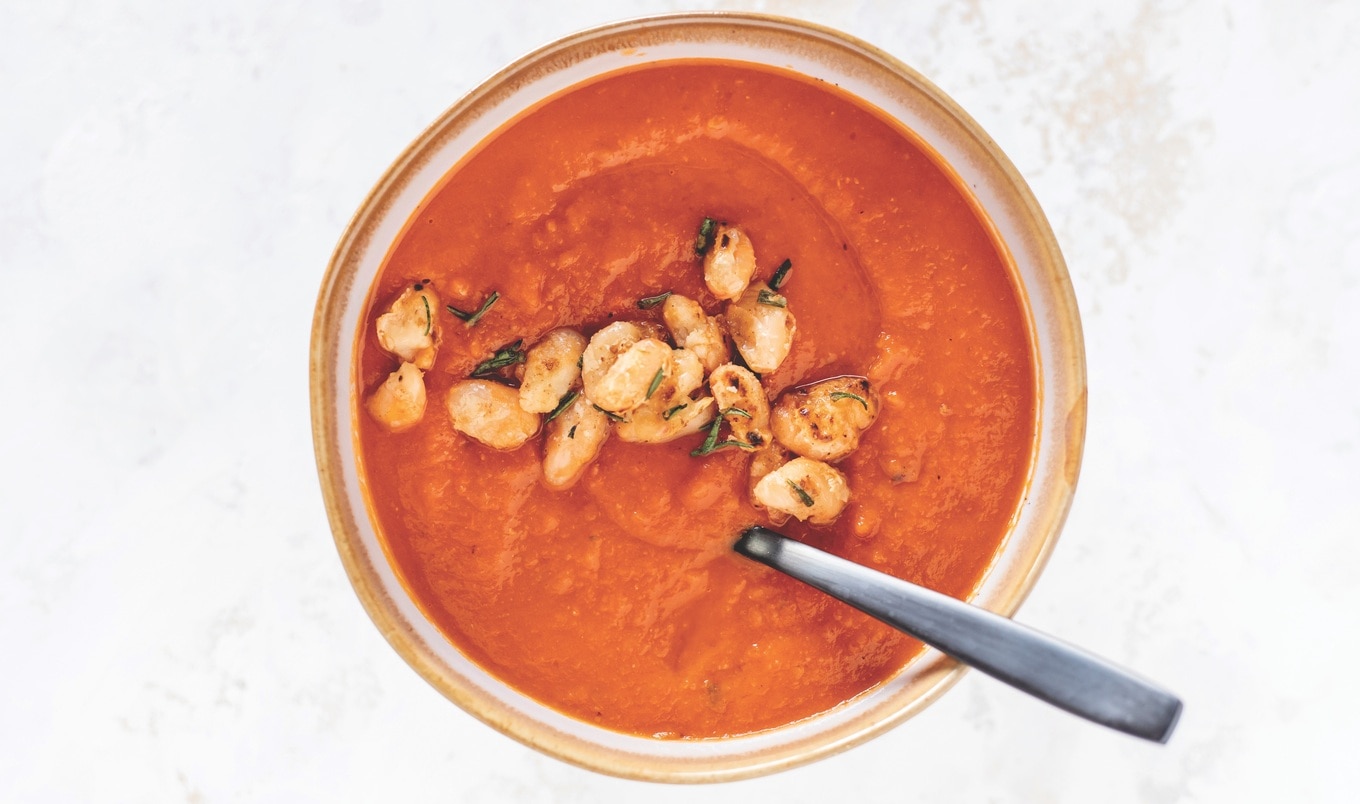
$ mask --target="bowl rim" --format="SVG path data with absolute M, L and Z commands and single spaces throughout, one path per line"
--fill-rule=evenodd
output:
M 356 278 L 347 268 L 347 256 L 366 241 L 365 225 L 381 213 L 394 188 L 449 125 L 504 86 L 550 56 L 646 26 L 659 30 L 730 24 L 756 29 L 772 28 L 822 44 L 835 43 L 869 60 L 918 90 L 980 148 L 1029 225 L 1024 234 L 1035 239 L 1028 247 L 1046 268 L 1052 283 L 1051 320 L 1067 353 L 1061 397 L 1072 400 L 1063 425 L 1062 483 L 1046 502 L 1045 534 L 1022 559 L 1023 568 L 989 609 L 1010 617 L 1027 597 L 1051 555 L 1067 515 L 1080 471 L 1086 424 L 1086 370 L 1081 325 L 1069 275 L 1054 233 L 1026 181 L 993 140 L 956 102 L 917 71 L 885 51 L 854 36 L 823 25 L 789 17 L 742 11 L 705 11 L 645 15 L 578 30 L 532 50 L 480 82 L 432 121 L 393 161 L 363 199 L 335 247 L 318 292 L 311 334 L 309 381 L 313 441 L 319 479 L 333 539 L 350 583 L 366 612 L 395 651 L 433 687 L 471 715 L 521 743 L 572 764 L 609 775 L 646 781 L 717 782 L 760 776 L 831 756 L 883 733 L 917 714 L 960 680 L 966 667 L 929 648 L 907 665 L 917 668 L 916 693 L 907 703 L 866 723 L 854 721 L 828 738 L 774 753 L 761 760 L 689 761 L 674 765 L 633 759 L 545 729 L 523 714 L 489 708 L 483 697 L 457 684 L 427 653 L 376 578 L 372 557 L 359 547 L 354 532 L 356 514 L 368 515 L 364 501 L 350 499 L 335 458 L 353 431 L 340 426 L 333 363 L 339 349 L 350 348 L 354 333 L 337 326 L 345 297 L 351 292 Z M 1025 284 L 1014 274 L 1019 297 L 1030 324 L 1038 393 L 1042 394 L 1036 327 Z M 1036 399 L 1035 444 L 1026 496 L 1035 478 L 1042 402 Z M 969 199 L 1003 251 L 1009 248 L 976 199 Z M 945 170 L 953 169 L 937 152 L 932 155 Z M 955 185 L 965 189 L 956 172 Z M 988 567 L 979 586 L 994 569 Z

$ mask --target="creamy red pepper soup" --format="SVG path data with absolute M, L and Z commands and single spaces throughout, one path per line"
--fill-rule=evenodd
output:
M 410 368 L 429 399 L 420 420 L 393 433 L 360 408 L 357 415 L 360 468 L 368 502 L 389 560 L 424 613 L 468 657 L 521 692 L 577 718 L 623 732 L 667 738 L 706 738 L 774 728 L 827 710 L 889 679 L 921 650 L 919 643 L 801 584 L 732 554 L 731 544 L 746 525 L 771 523 L 770 512 L 753 504 L 748 486 L 749 450 L 728 448 L 695 457 L 704 431 L 656 445 L 609 438 L 572 486 L 560 490 L 544 482 L 542 434 L 513 449 L 492 449 L 456 430 L 444 405 L 449 391 L 509 343 L 533 344 L 557 327 L 571 327 L 587 337 L 616 321 L 661 323 L 661 308 L 640 308 L 637 301 L 669 292 L 694 299 L 712 316 L 724 308 L 706 284 L 695 233 L 704 217 L 739 225 L 754 247 L 757 283 L 767 282 L 786 259 L 791 266 L 779 290 L 798 323 L 788 356 L 760 381 L 772 401 L 803 383 L 845 375 L 867 377 L 881 406 L 855 451 L 835 464 L 850 488 L 850 502 L 829 526 L 789 519 L 776 529 L 815 546 L 958 597 L 969 595 L 997 552 L 1019 507 L 1033 452 L 1036 389 L 1030 337 L 1012 273 L 990 231 L 951 175 L 904 130 L 830 86 L 773 70 L 722 62 L 683 62 L 626 70 L 571 89 L 523 114 L 453 169 L 409 222 L 385 259 L 358 337 L 357 396 L 368 399 L 402 363 L 375 336 L 378 320 L 407 288 L 429 287 L 440 304 L 428 314 L 439 347 L 428 368 Z

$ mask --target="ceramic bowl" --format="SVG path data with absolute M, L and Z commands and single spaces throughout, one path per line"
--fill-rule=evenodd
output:
M 1039 392 L 1034 455 L 1024 501 L 1005 543 L 974 594 L 973 603 L 1011 615 L 1035 581 L 1066 516 L 1079 468 L 1085 425 L 1085 369 L 1080 327 L 1068 275 L 1052 232 L 1027 185 L 996 145 L 962 109 L 922 76 L 884 52 L 844 34 L 799 21 L 764 16 L 722 13 L 661 16 L 619 23 L 568 36 L 517 61 L 482 84 L 442 115 L 401 154 L 366 198 L 338 244 L 321 289 L 315 315 L 311 356 L 311 405 L 318 471 L 339 553 L 360 601 L 394 649 L 426 680 L 464 710 L 518 741 L 569 762 L 617 776 L 663 781 L 716 781 L 764 774 L 830 755 L 885 731 L 920 711 L 958 679 L 963 668 L 938 652 L 928 649 L 890 680 L 828 712 L 787 726 L 746 736 L 701 740 L 660 740 L 616 733 L 569 717 L 518 693 L 465 658 L 420 612 L 387 561 L 365 501 L 356 464 L 355 421 L 359 409 L 355 398 L 356 336 L 370 286 L 402 226 L 450 168 L 503 124 L 547 97 L 592 77 L 645 63 L 681 59 L 719 59 L 779 67 L 834 83 L 911 131 L 969 191 L 1013 267 L 1034 345 Z

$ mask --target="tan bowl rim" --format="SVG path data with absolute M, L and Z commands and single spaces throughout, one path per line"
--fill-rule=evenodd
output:
M 1047 535 L 1029 555 L 1025 573 L 1009 587 L 1009 594 L 988 608 L 1010 617 L 1027 597 L 1053 550 L 1070 507 L 1080 468 L 1086 421 L 1086 370 L 1080 320 L 1067 269 L 1053 231 L 1026 181 L 993 140 L 957 103 L 924 76 L 889 53 L 850 34 L 823 25 L 789 17 L 743 11 L 699 11 L 645 15 L 579 30 L 532 50 L 484 80 L 445 110 L 395 159 L 363 199 L 338 242 L 323 277 L 312 326 L 309 367 L 311 419 L 318 476 L 335 544 L 353 589 L 371 619 L 397 653 L 430 684 L 465 711 L 516 741 L 582 768 L 628 779 L 685 783 L 729 781 L 764 775 L 831 756 L 879 735 L 915 715 L 959 681 L 967 668 L 938 653 L 918 676 L 919 693 L 909 703 L 857 731 L 760 762 L 722 760 L 699 768 L 665 768 L 617 761 L 578 750 L 540 731 L 529 718 L 497 717 L 479 708 L 477 697 L 448 682 L 384 600 L 386 593 L 374 587 L 369 556 L 356 549 L 349 529 L 354 515 L 337 468 L 329 460 L 341 448 L 339 423 L 334 420 L 328 361 L 352 334 L 332 331 L 328 325 L 338 314 L 339 300 L 355 281 L 344 273 L 344 258 L 360 238 L 359 232 L 382 198 L 446 125 L 492 90 L 547 55 L 644 25 L 668 28 L 688 24 L 735 23 L 759 29 L 773 27 L 789 33 L 830 40 L 875 62 L 919 89 L 983 149 L 1034 224 L 1028 233 L 1038 239 L 1033 248 L 1054 275 L 1055 323 L 1068 350 L 1067 391 L 1076 398 L 1066 420 L 1066 483 L 1052 502 Z

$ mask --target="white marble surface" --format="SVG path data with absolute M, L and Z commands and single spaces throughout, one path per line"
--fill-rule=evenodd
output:
M 1089 802 L 1356 801 L 1359 733 L 1360 402 L 1360 6 L 1352 2 L 1011 3 L 771 2 L 754 7 L 840 27 L 890 51 L 929 75 L 988 128 L 1034 187 L 1066 253 L 1084 318 L 1090 374 L 1090 428 L 1079 496 L 1051 566 L 1019 617 L 1141 670 L 1183 694 L 1188 710 L 1171 744 L 1160 748 L 1096 729 L 973 674 L 920 718 L 848 754 L 770 778 L 697 790 L 606 779 L 538 755 L 472 721 L 428 687 L 387 647 L 349 589 L 328 533 L 311 457 L 306 376 L 310 313 L 323 269 L 348 217 L 393 156 L 462 92 L 521 52 L 583 26 L 677 6 L 668 2 L 415 4 L 254 0 L 231 4 L 7 2 L 0 9 L 0 333 L 13 359 L 0 380 L 0 801 L 680 801 L 684 800 Z

